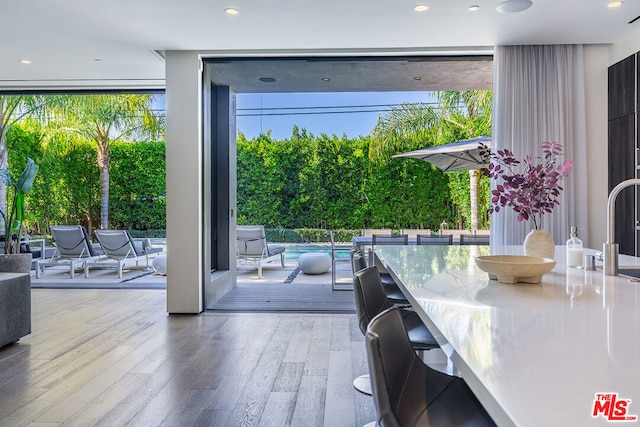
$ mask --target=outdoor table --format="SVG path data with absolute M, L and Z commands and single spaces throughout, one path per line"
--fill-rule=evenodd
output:
M 556 267 L 537 284 L 500 284 L 475 266 L 475 256 L 491 254 L 522 254 L 522 246 L 380 246 L 375 248 L 376 257 L 392 276 L 458 371 L 499 426 L 526 426 L 609 425 L 608 421 L 640 416 L 640 285 L 623 276 L 605 276 L 601 270 L 591 271 L 565 267 L 565 246 L 557 246 L 555 253 Z M 640 267 L 640 259 L 621 255 L 620 264 Z M 620 411 L 614 411 L 615 403 L 620 404 Z M 585 254 L 594 254 L 593 250 L 585 249 Z

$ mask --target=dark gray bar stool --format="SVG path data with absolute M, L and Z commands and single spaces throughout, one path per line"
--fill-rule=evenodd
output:
M 359 271 L 353 277 L 356 311 L 361 332 L 365 334 L 369 322 L 379 313 L 395 305 L 387 298 L 381 282 L 379 273 L 376 267 L 369 267 Z M 434 349 L 439 347 L 438 343 L 414 311 L 401 308 L 402 320 L 408 332 L 411 345 L 415 351 L 422 351 Z M 369 376 L 365 375 L 355 379 L 353 385 L 359 391 L 365 394 L 371 394 L 371 385 Z
M 460 235 L 460 245 L 490 245 L 490 236 L 484 235 Z
M 389 273 L 380 273 L 380 278 L 385 292 L 387 296 L 394 304 L 399 305 L 408 306 L 410 304 Z M 353 274 L 368 267 L 365 255 L 363 251 L 354 247 L 355 251 L 352 250 L 351 256 L 352 268 Z
M 449 234 L 450 235 L 417 235 L 416 237 L 417 241 L 417 245 L 452 245 L 453 241 L 453 235 Z
M 415 355 L 413 344 L 407 334 L 408 330 L 401 310 L 395 307 L 382 312 L 369 323 L 365 336 L 367 353 L 375 408 L 377 417 L 375 425 L 383 427 L 392 426 L 396 427 L 439 426 L 453 427 L 462 426 L 496 426 L 463 379 L 432 370 Z

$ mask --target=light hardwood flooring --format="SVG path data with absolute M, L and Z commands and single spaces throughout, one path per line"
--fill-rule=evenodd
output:
M 0 349 L 0 426 L 306 426 L 362 426 L 374 418 L 372 398 L 352 389 L 352 379 L 367 371 L 363 339 L 354 314 L 205 313 L 200 315 L 166 315 L 164 290 L 33 289 L 32 294 L 32 333 L 16 344 Z

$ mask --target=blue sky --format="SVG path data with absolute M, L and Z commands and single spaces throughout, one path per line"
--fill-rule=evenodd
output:
M 294 124 L 315 135 L 325 134 L 352 137 L 369 134 L 375 125 L 381 112 L 387 111 L 391 106 L 408 102 L 432 102 L 431 92 L 360 92 L 356 93 L 343 93 L 237 94 L 237 129 L 250 139 L 271 130 L 272 137 L 277 140 L 290 138 Z

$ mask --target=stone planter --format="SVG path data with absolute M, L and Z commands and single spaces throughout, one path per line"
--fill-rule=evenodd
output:
M 4 273 L 0 273 L 0 347 L 17 341 L 21 338 L 31 333 L 31 301 L 30 276 L 26 274 Z
M 32 263 L 32 253 L 21 253 L 19 254 L 0 254 L 0 272 L 26 273 L 28 274 L 30 272 Z

